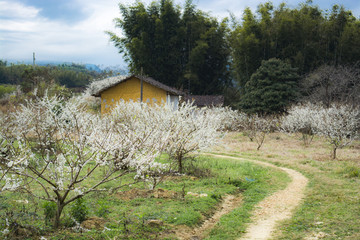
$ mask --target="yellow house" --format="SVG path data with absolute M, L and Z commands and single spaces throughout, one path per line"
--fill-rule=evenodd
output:
M 156 104 L 169 103 L 173 104 L 176 109 L 179 102 L 179 96 L 184 94 L 182 92 L 161 83 L 149 77 L 133 75 L 129 76 L 117 76 L 94 82 L 90 85 L 90 92 L 92 96 L 101 97 L 101 114 L 108 112 L 119 100 L 145 102 L 151 104 L 158 103 Z

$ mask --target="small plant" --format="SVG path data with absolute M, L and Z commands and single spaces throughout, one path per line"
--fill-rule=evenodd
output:
M 119 222 L 119 225 L 122 225 L 124 231 L 127 235 L 130 232 L 129 227 L 129 226 L 132 222 L 130 218 L 126 212 L 123 212 L 123 215 Z
M 101 217 L 107 218 L 105 217 L 110 213 L 109 208 L 109 206 L 105 200 L 98 200 L 97 203 L 97 210 L 95 212 L 96 216 Z
M 350 178 L 359 178 L 360 176 L 360 168 L 355 166 L 347 166 L 343 171 L 343 172 L 345 176 L 345 177 Z
M 217 193 L 214 193 L 210 195 L 210 197 L 216 200 L 221 200 L 222 199 L 222 195 Z
M 57 207 L 55 202 L 45 202 L 42 206 L 44 210 L 45 220 L 45 224 L 48 225 L 49 225 L 49 223 L 55 216 Z
M 71 208 L 71 215 L 76 221 L 80 223 L 84 221 L 87 217 L 89 211 L 85 201 L 83 198 L 78 198 L 74 203 Z
M 184 181 L 183 183 L 183 187 L 182 188 L 181 195 L 182 199 L 185 199 L 186 193 L 185 189 L 186 185 Z

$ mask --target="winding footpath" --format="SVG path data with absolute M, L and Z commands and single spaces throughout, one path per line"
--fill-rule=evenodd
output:
M 292 180 L 285 189 L 276 192 L 272 195 L 266 198 L 256 205 L 251 224 L 248 226 L 246 234 L 238 240 L 262 240 L 271 239 L 273 231 L 274 231 L 277 223 L 291 217 L 295 208 L 299 205 L 304 196 L 304 192 L 308 182 L 308 179 L 300 173 L 294 170 L 288 168 L 275 166 L 276 165 L 260 161 L 215 154 L 207 154 L 207 155 L 221 158 L 225 158 L 253 162 L 260 165 L 267 166 L 281 170 L 287 173 Z

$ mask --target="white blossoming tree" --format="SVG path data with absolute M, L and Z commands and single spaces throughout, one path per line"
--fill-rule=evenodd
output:
M 360 129 L 360 109 L 356 108 L 346 105 L 336 105 L 332 104 L 329 108 L 319 108 L 315 114 L 314 113 L 315 117 L 313 123 L 316 133 L 327 138 L 328 142 L 332 145 L 332 156 L 335 160 L 337 156 L 336 153 L 337 149 L 340 149 L 350 144 L 354 139 L 354 138 L 359 137 Z
M 359 137 L 360 129 L 360 109 L 347 105 L 337 105 L 333 104 L 329 107 L 308 103 L 302 105 L 294 106 L 289 110 L 289 114 L 282 119 L 282 129 L 288 132 L 300 132 L 304 135 L 308 135 L 303 137 L 304 141 L 309 143 L 312 137 L 312 134 L 316 134 L 325 137 L 332 146 L 332 156 L 335 160 L 337 150 L 346 146 L 352 142 L 357 137 Z
M 257 150 L 260 150 L 261 147 L 264 143 L 266 135 L 270 133 L 273 130 L 277 128 L 277 119 L 273 116 L 260 116 L 257 114 L 252 114 L 254 115 L 249 115 L 245 118 L 243 120 L 241 123 L 243 130 L 249 138 L 251 141 L 255 141 L 257 144 Z
M 137 173 L 137 177 L 142 179 L 149 183 L 149 186 L 152 190 L 160 182 L 166 174 L 166 170 L 168 169 L 168 165 L 161 164 L 153 161 L 154 153 L 161 154 L 169 144 L 170 134 L 170 130 L 162 127 L 161 123 L 163 122 L 165 106 L 151 106 L 145 103 L 119 101 L 109 114 L 104 116 L 113 126 L 113 128 L 118 137 L 123 137 L 132 143 L 128 145 L 129 148 L 137 148 L 143 156 L 142 161 L 137 161 L 133 162 L 134 168 L 138 169 Z M 131 150 L 122 149 L 122 154 L 126 154 Z M 124 126 L 126 126 L 126 130 L 124 130 Z M 117 150 L 115 154 L 119 154 Z
M 76 97 L 66 102 L 61 98 L 45 98 L 28 102 L 17 111 L 11 114 L 7 120 L 13 127 L 10 134 L 2 134 L 3 138 L 2 146 L 10 143 L 15 146 L 13 151 L 1 158 L 2 166 L 16 165 L 17 167 L 9 168 L 5 176 L 15 176 L 22 180 L 21 189 L 40 199 L 57 203 L 57 209 L 53 227 L 59 227 L 61 214 L 65 206 L 77 199 L 93 191 L 102 191 L 110 189 L 100 187 L 111 181 L 116 181 L 115 189 L 122 187 L 121 178 L 130 173 L 135 173 L 134 181 L 146 177 L 146 172 L 162 166 L 154 161 L 156 156 L 160 153 L 159 144 L 150 141 L 156 140 L 156 136 L 161 136 L 154 129 L 148 128 L 134 118 L 124 120 L 115 114 L 102 118 L 87 111 L 84 103 Z M 3 127 L 1 133 L 7 132 Z
M 298 132 L 302 134 L 302 139 L 305 146 L 309 146 L 312 141 L 315 134 L 315 129 L 314 122 L 318 112 L 319 106 L 309 103 L 293 106 L 288 110 L 288 114 L 281 119 L 281 130 L 288 133 L 296 133 Z
M 26 151 L 23 141 L 21 139 L 17 139 L 12 136 L 13 126 L 9 120 L 8 116 L 1 116 L 0 119 L 0 167 L 0 193 L 6 190 L 12 191 L 17 189 L 21 184 L 21 178 L 12 173 L 15 171 L 23 171 L 23 165 L 27 163 L 27 160 L 29 156 L 29 151 Z M 17 156 L 14 160 L 13 156 Z M 13 143 L 16 142 L 16 144 Z
M 198 109 L 191 103 L 182 103 L 177 111 L 172 110 L 171 106 L 164 106 L 161 111 L 156 111 L 163 116 L 158 118 L 159 120 L 158 125 L 161 131 L 169 131 L 169 140 L 165 151 L 169 154 L 171 160 L 176 163 L 179 172 L 183 173 L 184 162 L 189 154 L 204 150 L 213 145 L 218 141 L 220 135 L 221 123 L 221 117 L 217 114 L 212 114 L 210 109 L 204 108 Z

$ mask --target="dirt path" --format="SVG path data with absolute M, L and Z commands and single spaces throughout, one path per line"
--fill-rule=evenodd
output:
M 292 180 L 284 190 L 281 190 L 266 198 L 257 205 L 253 217 L 253 221 L 248 227 L 246 234 L 240 240 L 261 240 L 270 239 L 277 223 L 280 221 L 287 219 L 291 217 L 294 209 L 297 207 L 304 196 L 304 191 L 308 182 L 308 179 L 298 172 L 289 168 L 279 167 L 278 166 L 260 161 L 244 159 L 242 158 L 212 154 L 208 154 L 216 157 L 229 158 L 233 159 L 250 161 L 259 164 L 283 170 L 290 176 Z
M 177 230 L 176 232 L 176 236 L 181 240 L 194 240 L 203 239 L 209 231 L 213 228 L 216 223 L 220 220 L 221 216 L 230 212 L 240 205 L 241 201 L 242 200 L 241 195 L 236 196 L 234 195 L 227 195 L 224 199 L 222 204 L 218 211 L 216 211 L 214 215 L 209 219 L 208 219 L 199 227 L 191 230 L 190 228 L 182 228 Z

